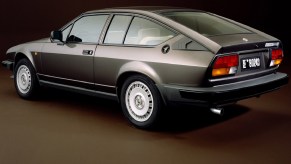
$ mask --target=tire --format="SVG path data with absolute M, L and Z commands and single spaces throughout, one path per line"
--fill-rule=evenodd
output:
M 127 78 L 122 87 L 121 91 L 120 100 L 123 112 L 125 116 L 129 121 L 131 123 L 135 126 L 139 128 L 146 129 L 152 128 L 158 123 L 159 117 L 162 111 L 163 103 L 159 92 L 154 83 L 149 79 L 143 76 L 137 75 Z
M 16 65 L 14 72 L 14 82 L 16 90 L 19 96 L 24 99 L 30 99 L 34 98 L 39 87 L 39 84 L 37 80 L 36 74 L 34 68 L 28 59 L 21 59 Z

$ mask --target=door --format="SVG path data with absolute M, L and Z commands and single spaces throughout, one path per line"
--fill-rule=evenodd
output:
M 41 55 L 43 74 L 39 76 L 51 81 L 57 81 L 57 83 L 64 83 L 69 85 L 88 84 L 94 84 L 94 77 L 93 58 L 97 45 L 99 38 L 105 23 L 109 15 L 92 15 L 81 17 L 62 31 L 63 37 L 63 43 L 59 42 L 55 42 L 49 43 L 44 45 L 42 49 L 42 57 Z

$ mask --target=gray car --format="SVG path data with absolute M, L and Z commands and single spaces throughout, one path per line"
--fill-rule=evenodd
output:
M 124 114 L 133 125 L 142 128 L 152 128 L 159 119 L 160 115 L 167 105 L 181 103 L 208 108 L 215 112 L 220 113 L 223 106 L 234 103 L 239 100 L 261 95 L 279 88 L 289 82 L 287 74 L 276 72 L 283 59 L 282 43 L 277 39 L 255 29 L 229 19 L 207 12 L 189 9 L 162 7 L 136 7 L 134 8 L 119 8 L 96 10 L 83 13 L 60 29 L 51 33 L 51 37 L 15 46 L 7 50 L 7 59 L 1 63 L 13 71 L 16 90 L 20 97 L 27 99 L 33 98 L 37 92 L 39 86 L 48 86 L 91 95 L 114 99 L 120 102 Z

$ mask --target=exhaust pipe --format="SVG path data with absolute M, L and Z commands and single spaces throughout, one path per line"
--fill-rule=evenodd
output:
M 224 113 L 224 109 L 222 108 L 210 108 L 210 111 L 215 114 L 221 115 L 221 117 Z

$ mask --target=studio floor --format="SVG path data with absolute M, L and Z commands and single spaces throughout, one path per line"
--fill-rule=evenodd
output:
M 213 163 L 217 164 L 252 163 L 276 163 L 280 164 L 291 163 L 291 84 L 277 91 L 264 95 L 259 98 L 253 98 L 239 102 L 226 108 L 224 116 L 215 115 L 204 109 L 193 109 L 186 107 L 177 107 L 168 110 L 161 126 L 153 131 L 140 130 L 132 127 L 125 119 L 117 102 L 52 89 L 44 88 L 38 98 L 32 102 L 20 99 L 14 89 L 13 81 L 10 77 L 11 72 L 1 66 L 0 71 L 0 164 L 74 164 L 97 163 L 101 164 L 112 163 L 133 163 L 137 164 L 148 163 L 168 164 L 173 163 Z M 291 75 L 287 61 L 280 70 Z

